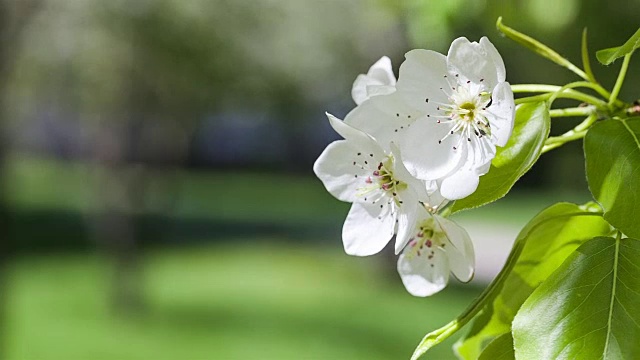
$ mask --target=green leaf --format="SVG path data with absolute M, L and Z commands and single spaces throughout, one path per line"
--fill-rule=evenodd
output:
M 633 239 L 618 239 L 599 237 L 587 242 L 577 249 L 525 302 L 512 323 L 516 358 L 523 359 L 636 359 L 640 351 L 640 268 L 640 241 Z
M 517 108 L 514 127 L 512 135 L 505 147 L 499 148 L 488 173 L 480 177 L 480 182 L 477 190 L 469 197 L 456 201 L 452 208 L 452 212 L 478 207 L 492 202 L 501 198 L 506 195 L 520 177 L 525 174 L 538 159 L 545 141 L 548 137 L 550 126 L 549 110 L 545 102 L 525 103 Z
M 509 332 L 500 336 L 491 342 L 481 354 L 478 358 L 478 360 L 514 360 L 515 358 L 512 334 Z
M 536 288 L 562 264 L 565 259 L 581 244 L 597 236 L 608 235 L 611 231 L 611 227 L 601 216 L 600 210 L 593 202 L 581 206 L 569 203 L 558 203 L 544 210 L 534 217 L 523 229 L 518 236 L 515 244 L 525 244 L 512 270 L 507 277 L 499 293 L 482 315 L 476 319 L 470 333 L 455 346 L 458 356 L 465 359 L 476 359 L 489 342 L 501 335 L 511 331 L 511 324 L 519 308 Z
M 604 218 L 629 237 L 640 238 L 640 184 L 640 117 L 624 120 L 608 120 L 597 124 L 590 129 L 585 137 L 584 146 L 587 178 L 590 190 L 594 197 L 602 206 L 605 211 Z
M 605 49 L 597 51 L 596 56 L 599 62 L 605 65 L 609 65 L 617 59 L 631 53 L 636 49 L 640 47 L 640 29 L 638 29 L 622 46 Z
M 588 81 L 589 79 L 587 75 L 575 65 L 552 49 L 538 41 L 503 24 L 501 16 L 499 17 L 496 24 L 498 30 L 514 41 L 526 47 L 539 55 L 552 61 L 553 62 L 570 70 L 582 78 Z

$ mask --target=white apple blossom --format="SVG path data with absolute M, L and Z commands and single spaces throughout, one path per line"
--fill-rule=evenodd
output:
M 410 231 L 414 226 L 421 201 L 430 201 L 426 182 L 415 179 L 410 175 L 400 160 L 398 150 L 392 143 L 389 150 L 383 149 L 374 138 L 363 132 L 348 125 L 331 115 L 327 114 L 332 127 L 346 140 L 339 140 L 329 144 L 314 164 L 314 172 L 333 196 L 340 200 L 353 203 L 344 224 L 342 234 L 345 251 L 350 255 L 365 256 L 374 254 L 382 250 L 396 232 L 396 254 L 407 243 Z
M 452 43 L 447 56 L 428 50 L 412 50 L 406 54 L 406 61 L 401 65 L 395 93 L 373 97 L 352 111 L 346 118 L 346 122 L 369 133 L 383 143 L 392 141 L 397 143 L 402 152 L 402 159 L 411 174 L 423 180 L 438 180 L 441 185 L 440 191 L 445 198 L 455 200 L 468 196 L 476 190 L 480 176 L 486 173 L 496 152 L 496 146 L 505 146 L 512 132 L 515 113 L 513 94 L 505 78 L 505 67 L 500 55 L 487 38 L 483 37 L 478 44 L 461 37 Z
M 362 74 L 358 75 L 353 85 L 351 94 L 354 101 L 357 105 L 359 105 L 371 97 L 377 95 L 389 94 L 395 91 L 396 79 L 392 69 L 391 60 L 386 56 L 384 56 L 371 66 L 367 74 Z
M 461 227 L 452 221 L 424 210 L 420 214 L 407 245 L 398 259 L 397 269 L 408 292 L 415 296 L 425 297 L 436 293 L 441 290 L 447 285 L 450 271 L 459 281 L 466 282 L 471 280 L 473 276 L 475 263 L 473 245 L 466 231 Z

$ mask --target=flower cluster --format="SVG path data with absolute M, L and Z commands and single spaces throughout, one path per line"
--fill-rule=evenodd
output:
M 408 291 L 415 296 L 428 296 L 446 287 L 450 272 L 461 281 L 467 282 L 473 277 L 474 253 L 469 236 L 464 229 L 438 214 L 447 204 L 470 195 L 477 189 L 479 178 L 489 170 L 497 146 L 504 146 L 512 132 L 515 110 L 513 94 L 505 78 L 505 67 L 500 55 L 486 37 L 478 43 L 460 37 L 453 42 L 447 55 L 427 50 L 413 50 L 407 53 L 396 81 L 389 58 L 383 57 L 370 68 L 367 74 L 359 75 L 353 85 L 352 96 L 357 105 L 343 121 L 327 113 L 331 126 L 345 139 L 332 142 L 315 162 L 314 171 L 330 193 L 338 199 L 353 203 L 343 227 L 342 236 L 345 250 L 349 255 L 366 256 L 380 252 L 395 235 L 395 253 L 399 254 L 398 271 Z

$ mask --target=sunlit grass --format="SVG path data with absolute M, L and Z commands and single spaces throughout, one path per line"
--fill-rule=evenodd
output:
M 31 257 L 16 260 L 11 279 L 8 331 L 9 339 L 9 359 L 391 359 L 407 358 L 423 334 L 447 322 L 472 301 L 478 290 L 472 287 L 448 289 L 442 293 L 427 299 L 414 298 L 405 291 L 395 273 L 380 258 L 352 258 L 334 250 L 318 247 L 297 247 L 260 238 L 257 243 L 176 250 L 154 250 L 144 257 L 144 285 L 147 307 L 144 312 L 128 317 L 116 316 L 109 308 L 110 267 L 105 259 L 95 255 L 75 255 Z M 440 359 L 453 358 L 450 341 L 434 350 L 434 357 Z

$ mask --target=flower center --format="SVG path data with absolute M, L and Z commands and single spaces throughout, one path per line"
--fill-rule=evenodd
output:
M 440 142 L 449 136 L 455 134 L 460 134 L 460 140 L 454 150 L 461 145 L 461 141 L 465 139 L 470 142 L 473 137 L 481 138 L 487 135 L 491 136 L 491 128 L 487 117 L 488 109 L 492 101 L 491 94 L 485 91 L 483 85 L 469 82 L 462 84 L 457 84 L 446 91 L 442 89 L 448 97 L 448 103 L 440 104 L 437 109 L 443 111 L 443 115 L 438 117 L 445 120 L 438 120 L 438 123 L 445 123 L 452 124 L 452 128 L 449 132 Z
M 435 249 L 438 247 L 445 248 L 445 242 L 441 241 L 443 237 L 443 232 L 436 230 L 434 218 L 429 218 L 420 223 L 417 229 L 417 233 L 412 237 L 410 238 L 406 255 L 410 259 L 417 257 L 423 257 L 432 264 L 429 265 L 433 268 L 433 260 L 436 254 Z
M 462 104 L 461 104 L 459 108 L 459 115 L 462 119 L 460 120 L 473 121 L 474 117 L 474 112 L 476 108 L 475 104 L 470 102 L 466 102 Z
M 365 178 L 365 185 L 358 189 L 358 195 L 364 197 L 365 201 L 377 202 L 383 198 L 387 198 L 389 204 L 392 200 L 398 207 L 404 202 L 398 198 L 398 193 L 406 189 L 407 188 L 407 184 L 395 178 L 393 170 L 394 168 L 394 160 L 393 156 L 389 155 L 379 162 L 375 168 L 371 169 L 370 175 Z

